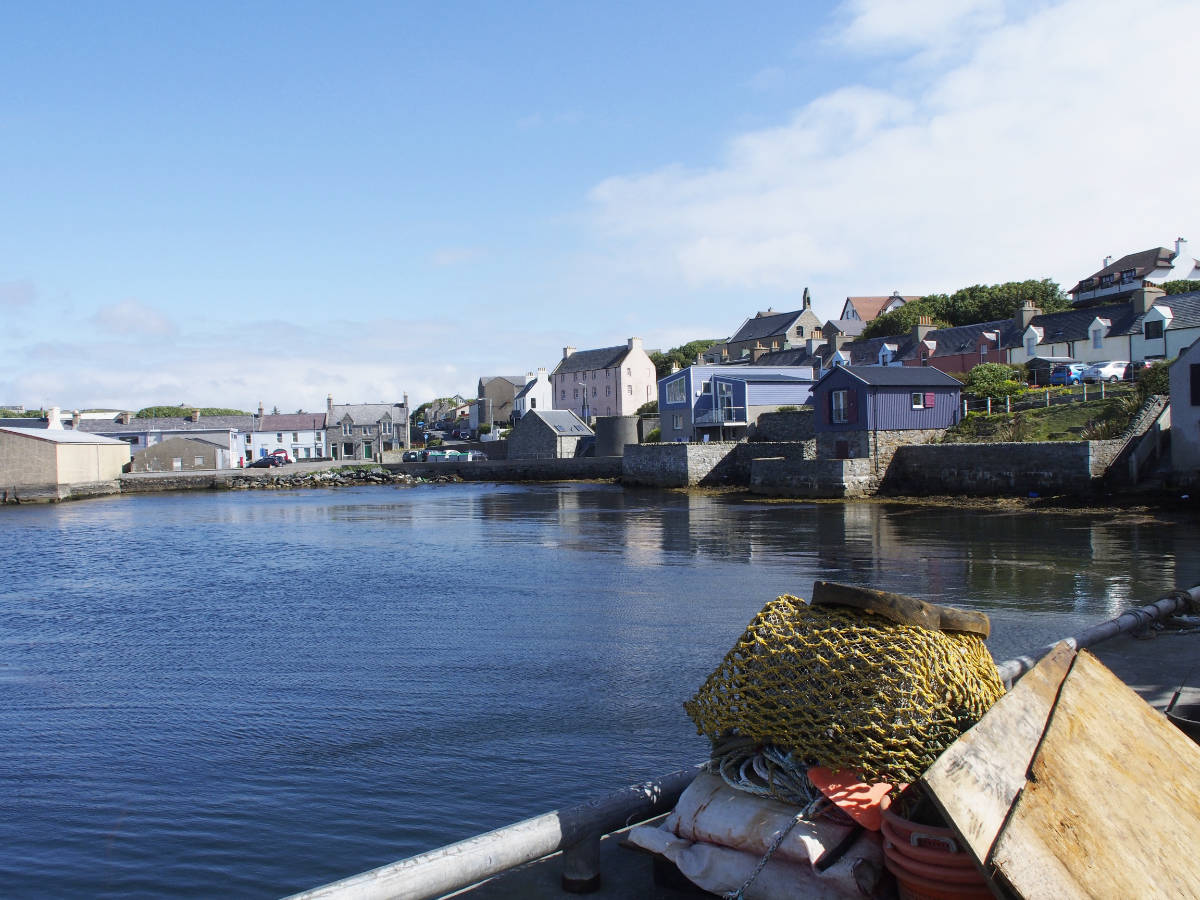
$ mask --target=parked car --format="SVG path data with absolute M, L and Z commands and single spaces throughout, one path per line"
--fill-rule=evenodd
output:
M 1080 383 L 1083 371 L 1088 367 L 1082 363 L 1068 363 L 1064 364 L 1057 364 L 1052 368 L 1049 380 L 1049 385 L 1071 385 Z
M 456 437 L 463 440 L 471 440 L 471 431 L 468 429 L 463 429 L 456 432 Z
M 281 459 L 274 455 L 267 455 L 251 462 L 246 466 L 250 468 L 267 468 L 280 466 L 284 465 Z
M 1082 376 L 1083 381 L 1089 383 L 1097 383 L 1102 381 L 1117 382 L 1123 378 L 1129 361 L 1115 360 L 1095 363 L 1085 369 Z
M 1135 382 L 1140 372 L 1153 367 L 1155 360 L 1132 361 L 1127 367 L 1123 377 L 1127 380 Z
M 404 451 L 402 458 L 402 462 L 418 462 L 422 460 L 422 452 L 415 450 Z
M 289 464 L 293 462 L 288 453 L 285 449 L 276 449 L 269 454 L 279 459 L 281 464 Z

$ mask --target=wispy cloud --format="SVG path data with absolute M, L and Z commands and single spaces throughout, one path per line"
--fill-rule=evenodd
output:
M 484 257 L 484 252 L 480 248 L 460 247 L 438 249 L 431 257 L 431 261 L 435 266 L 444 267 L 459 265 L 475 262 Z
M 590 191 L 594 222 L 624 268 L 701 288 L 780 288 L 798 291 L 806 284 L 821 285 L 833 294 L 944 290 L 976 282 L 1050 275 L 1064 280 L 1086 274 L 1100 256 L 1152 247 L 1197 224 L 1200 182 L 1185 176 L 1194 166 L 1189 153 L 1200 138 L 1200 120 L 1190 116 L 1173 121 L 1170 139 L 1153 140 L 1151 153 L 1130 110 L 1147 110 L 1147 97 L 1189 103 L 1193 47 L 1189 29 L 1163 29 L 1163 23 L 1186 20 L 1190 4 L 1182 0 L 1147 0 L 1134 16 L 1117 0 L 1068 0 L 986 30 L 963 29 L 964 21 L 994 20 L 996 5 L 982 2 L 933 4 L 942 18 L 920 20 L 931 34 L 966 33 L 960 61 L 929 74 L 921 87 L 885 91 L 850 85 L 814 100 L 797 111 L 785 125 L 742 134 L 729 142 L 720 164 L 698 170 L 675 165 L 606 179 Z M 905 38 L 920 53 L 918 29 L 883 12 L 884 3 L 857 2 L 849 33 L 861 41 Z M 1113 65 L 1140 47 L 1153 47 L 1153 65 Z
M 136 300 L 130 299 L 99 308 L 91 318 L 93 324 L 109 334 L 120 336 L 169 336 L 176 333 L 176 327 L 167 317 L 153 308 Z
M 32 306 L 38 298 L 38 292 L 33 283 L 26 281 L 13 281 L 11 282 L 0 282 L 0 308 L 13 309 Z
M 900 3 L 893 0 L 846 0 L 835 15 L 843 24 L 834 34 L 834 42 L 844 47 L 867 52 L 887 51 L 891 52 L 947 46 L 1001 25 L 1005 18 L 1005 0 L 922 0 L 918 3 Z

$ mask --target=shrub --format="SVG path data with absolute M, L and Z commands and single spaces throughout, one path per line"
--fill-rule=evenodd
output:
M 1007 396 L 1015 396 L 1025 390 L 1025 385 L 1015 377 L 1015 373 L 1011 367 L 998 363 L 981 363 L 969 372 L 964 386 L 966 391 L 980 398 L 1002 399 Z
M 653 400 L 641 405 L 636 411 L 636 415 L 652 415 L 658 413 L 658 400 Z
M 800 407 L 793 405 L 785 405 L 777 408 L 776 412 L 796 412 L 800 411 Z
M 656 428 L 647 433 L 644 439 L 644 443 L 659 443 L 661 440 L 661 429 Z
M 1139 398 L 1143 401 L 1151 395 L 1169 395 L 1169 371 L 1170 361 L 1155 362 L 1150 368 L 1140 370 L 1137 377 L 1136 384 Z
M 490 433 L 492 429 L 492 424 L 484 423 L 479 425 L 478 431 L 480 435 L 486 434 Z

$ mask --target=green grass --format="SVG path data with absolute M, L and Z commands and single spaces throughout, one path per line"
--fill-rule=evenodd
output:
M 1100 425 L 1104 430 L 1103 436 L 1115 437 L 1127 427 L 1137 408 L 1135 400 L 1127 393 L 1121 396 L 1025 410 L 1011 414 L 1000 413 L 991 415 L 972 413 L 962 422 L 947 432 L 944 442 L 1055 441 L 1073 441 L 1102 435 L 1094 430 Z

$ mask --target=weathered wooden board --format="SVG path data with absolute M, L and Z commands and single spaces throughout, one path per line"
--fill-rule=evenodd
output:
M 1081 651 L 1067 676 L 1027 780 L 995 845 L 990 861 L 1002 882 L 1021 898 L 1097 898 L 1200 897 L 1200 857 L 1195 848 L 1200 828 L 1200 749 L 1086 651 Z
M 956 631 L 977 634 L 986 639 L 990 632 L 990 621 L 986 614 L 928 603 L 915 598 L 884 591 L 817 580 L 814 584 L 812 601 L 813 605 L 838 605 L 862 610 L 884 617 L 893 622 L 916 625 L 934 630 Z
M 1071 668 L 1076 653 L 1065 643 L 1060 643 L 995 704 L 977 724 L 965 733 L 939 757 L 920 779 L 923 786 L 981 864 L 985 861 L 1009 814 L 1011 806 L 1026 784 L 1026 776 L 1062 683 Z

